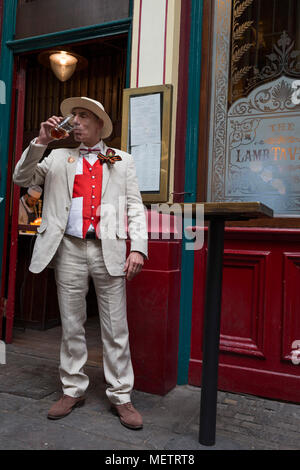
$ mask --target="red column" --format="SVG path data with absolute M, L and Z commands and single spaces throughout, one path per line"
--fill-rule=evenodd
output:
M 163 395 L 176 386 L 177 380 L 178 347 L 180 302 L 180 282 L 181 240 L 153 240 L 149 239 L 149 259 L 145 261 L 144 269 L 139 275 L 127 284 L 127 297 L 128 319 L 132 360 L 135 376 L 135 389 L 156 394 Z

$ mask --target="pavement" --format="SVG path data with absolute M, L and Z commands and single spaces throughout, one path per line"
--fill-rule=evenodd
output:
M 58 364 L 56 360 L 38 357 L 18 351 L 13 345 L 6 345 L 6 364 L 0 364 L 0 450 L 94 450 L 111 451 L 105 456 L 113 455 L 114 460 L 125 451 L 137 455 L 136 451 L 146 451 L 152 455 L 161 454 L 188 455 L 191 462 L 181 461 L 176 463 L 193 463 L 198 451 L 229 450 L 300 450 L 300 404 L 281 402 L 248 395 L 237 394 L 219 391 L 217 412 L 216 441 L 215 446 L 204 446 L 198 443 L 199 423 L 200 389 L 189 385 L 177 386 L 164 397 L 134 390 L 132 394 L 132 402 L 144 417 L 144 428 L 138 431 L 129 430 L 121 425 L 118 418 L 111 411 L 105 393 L 105 385 L 102 368 L 89 366 L 85 369 L 90 378 L 85 406 L 76 409 L 64 419 L 53 421 L 47 419 L 47 413 L 53 402 L 60 398 L 61 390 L 58 375 Z

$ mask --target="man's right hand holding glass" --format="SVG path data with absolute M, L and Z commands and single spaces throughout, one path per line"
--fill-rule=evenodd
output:
M 43 145 L 47 145 L 52 141 L 56 139 L 51 136 L 51 130 L 52 130 L 60 124 L 63 119 L 63 117 L 52 116 L 46 121 L 41 123 L 39 135 L 35 143 L 38 144 Z

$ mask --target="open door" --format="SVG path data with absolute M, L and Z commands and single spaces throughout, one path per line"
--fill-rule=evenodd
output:
M 63 99 L 72 96 L 89 96 L 103 103 L 113 122 L 114 130 L 112 134 L 106 141 L 108 146 L 120 148 L 122 108 L 122 94 L 126 84 L 127 36 L 123 34 L 115 37 L 98 39 L 89 43 L 89 48 L 84 44 L 73 45 L 74 52 L 86 57 L 89 65 L 86 69 L 77 71 L 67 82 L 59 82 L 51 70 L 43 66 L 38 60 L 39 52 L 35 51 L 16 58 L 13 90 L 12 117 L 10 134 L 11 138 L 9 156 L 7 183 L 7 201 L 6 211 L 3 277 L 1 288 L 2 315 L 6 318 L 5 337 L 6 343 L 12 343 L 13 325 L 37 329 L 46 329 L 59 324 L 60 320 L 53 269 L 44 270 L 38 277 L 28 271 L 34 237 L 20 236 L 18 224 L 19 201 L 21 193 L 25 191 L 12 183 L 13 170 L 24 149 L 39 132 L 40 124 L 53 114 L 58 115 L 60 103 Z M 70 138 L 65 140 L 62 146 L 73 147 L 79 145 Z M 62 145 L 62 142 L 53 142 L 48 146 L 47 152 Z M 2 325 L 0 303 L 0 326 Z

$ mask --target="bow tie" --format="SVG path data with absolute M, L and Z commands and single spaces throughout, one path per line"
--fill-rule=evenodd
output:
M 80 148 L 80 153 L 88 154 L 91 153 L 97 153 L 102 149 L 98 148 Z
M 100 151 L 97 155 L 98 160 L 99 159 L 101 164 L 106 163 L 114 164 L 117 161 L 121 161 L 122 159 L 120 156 L 116 155 L 114 150 L 112 149 L 107 149 L 106 154 L 107 155 L 103 155 Z

